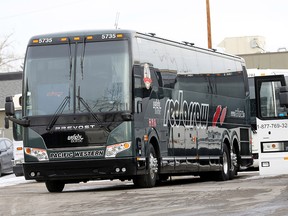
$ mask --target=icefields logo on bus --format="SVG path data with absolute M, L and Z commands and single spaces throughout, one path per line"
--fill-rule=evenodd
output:
M 208 127 L 209 108 L 209 104 L 202 103 L 196 102 L 191 102 L 189 103 L 185 100 L 183 100 L 183 91 L 179 91 L 178 95 L 178 99 L 174 100 L 169 98 L 166 102 L 164 110 L 164 120 L 163 125 L 166 126 L 172 126 L 170 127 L 178 126 L 182 125 L 187 128 L 193 128 L 195 125 L 198 129 L 200 128 L 204 129 Z
M 82 143 L 84 138 L 81 137 L 83 136 L 79 134 L 75 134 L 71 136 L 66 137 L 68 138 L 66 139 L 72 143 Z

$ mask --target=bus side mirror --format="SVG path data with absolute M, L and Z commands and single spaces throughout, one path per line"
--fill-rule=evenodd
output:
M 283 106 L 288 107 L 288 86 L 282 86 L 284 87 L 280 87 L 279 95 L 280 105 Z
M 15 110 L 14 106 L 13 97 L 11 96 L 7 97 L 6 96 L 5 111 L 6 116 L 14 116 L 15 114 Z

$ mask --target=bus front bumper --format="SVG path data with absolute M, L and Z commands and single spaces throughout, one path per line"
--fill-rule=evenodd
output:
M 136 175 L 141 175 L 145 174 L 145 163 L 139 164 L 135 158 L 129 158 L 121 159 L 116 158 L 112 159 L 85 160 L 77 161 L 56 161 L 42 162 L 24 163 L 23 166 L 25 179 L 28 180 L 46 181 L 47 180 L 57 180 L 69 183 L 75 183 L 83 181 L 95 180 L 108 179 L 114 179 L 127 180 L 131 179 Z

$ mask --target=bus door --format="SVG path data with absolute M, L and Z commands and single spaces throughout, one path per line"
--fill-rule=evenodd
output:
M 285 84 L 285 80 L 283 75 L 274 76 L 255 77 L 255 85 L 256 107 L 256 119 L 259 155 L 259 169 L 260 175 L 288 174 L 288 139 L 287 135 L 288 125 L 288 115 L 287 100 L 286 102 L 288 93 Z
M 144 134 L 148 134 L 148 136 L 156 136 L 159 144 L 159 147 L 164 155 L 160 156 L 168 156 L 167 135 L 167 127 L 163 127 L 163 122 L 161 119 L 165 103 L 162 87 L 162 82 L 160 72 L 149 63 L 145 63 L 140 65 L 135 65 L 133 69 L 134 81 L 134 123 L 136 143 L 138 151 L 138 156 L 145 156 L 144 151 L 145 151 L 143 139 Z

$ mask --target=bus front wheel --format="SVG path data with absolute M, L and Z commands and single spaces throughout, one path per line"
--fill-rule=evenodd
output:
M 142 187 L 146 188 L 153 187 L 155 186 L 158 174 L 158 168 L 159 166 L 157 156 L 154 148 L 152 144 L 149 144 L 149 156 L 147 162 L 147 172 L 145 175 L 141 175 L 134 178 L 133 181 L 134 185 L 137 187 Z
M 64 183 L 60 181 L 46 181 L 45 183 L 46 187 L 49 192 L 62 192 L 65 186 L 65 183 Z

